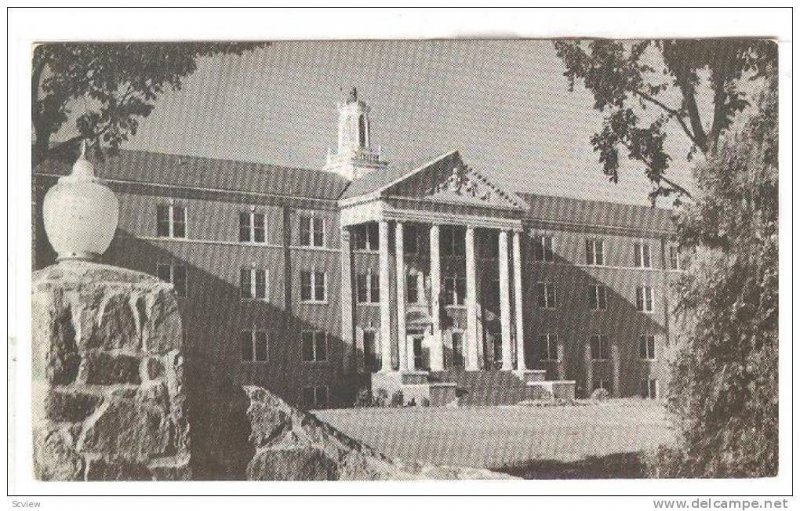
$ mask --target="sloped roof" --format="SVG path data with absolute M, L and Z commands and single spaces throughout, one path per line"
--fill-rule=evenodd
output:
M 531 193 L 518 193 L 530 206 L 525 215 L 526 219 L 556 222 L 561 222 L 643 230 L 675 231 L 674 225 L 671 219 L 671 211 L 663 208 L 599 201 L 553 196 L 540 195 Z
M 96 174 L 103 179 L 170 185 L 174 186 L 274 194 L 297 197 L 337 200 L 348 184 L 347 180 L 336 174 L 320 170 L 304 169 L 249 162 L 176 155 L 141 151 L 121 150 L 118 155 L 109 157 L 103 162 L 94 161 Z M 46 160 L 36 167 L 35 172 L 63 175 L 70 173 L 71 165 L 57 160 Z

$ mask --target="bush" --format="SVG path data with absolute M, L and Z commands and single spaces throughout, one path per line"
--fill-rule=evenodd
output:
M 402 390 L 397 390 L 392 394 L 391 401 L 391 406 L 396 407 L 402 407 L 404 404 L 404 396 Z
M 430 405 L 430 400 L 426 397 L 424 397 L 421 399 L 420 406 L 425 407 L 429 407 Z
M 354 401 L 354 406 L 358 408 L 365 407 L 371 407 L 375 406 L 375 402 L 371 390 L 367 388 L 363 388 L 358 391 L 355 402 Z
M 388 391 L 384 388 L 379 388 L 376 392 L 373 401 L 373 406 L 379 407 L 383 407 L 387 406 L 388 400 Z
M 609 399 L 610 395 L 609 390 L 602 388 L 598 388 L 593 391 L 591 395 L 591 399 L 598 401 L 604 401 Z

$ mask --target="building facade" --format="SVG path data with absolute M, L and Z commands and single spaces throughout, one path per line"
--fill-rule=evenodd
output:
M 370 139 L 369 107 L 353 93 L 339 107 L 338 148 L 328 155 L 323 170 L 298 169 L 252 163 L 132 151 L 124 151 L 95 166 L 120 200 L 119 228 L 103 262 L 150 273 L 174 284 L 180 302 L 188 359 L 213 376 L 266 387 L 305 407 L 351 406 L 358 391 L 374 382 L 374 375 L 542 369 L 550 380 L 574 380 L 578 396 L 602 387 L 616 396 L 658 397 L 667 374 L 663 355 L 670 339 L 667 284 L 680 263 L 668 210 L 508 191 L 467 164 L 458 151 L 448 152 L 410 169 L 389 167 Z M 70 166 L 50 159 L 34 169 L 34 244 L 36 267 L 52 264 L 56 257 L 43 234 L 40 204 L 45 193 Z

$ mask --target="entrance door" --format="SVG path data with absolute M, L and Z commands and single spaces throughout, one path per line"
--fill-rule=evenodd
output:
M 419 335 L 412 336 L 413 350 L 413 361 L 415 370 L 424 370 L 425 368 L 424 360 L 423 343 L 423 336 Z
M 463 334 L 460 332 L 452 332 L 452 364 L 454 368 L 459 368 L 463 369 L 465 365 L 464 360 L 464 351 Z
M 502 340 L 500 334 L 495 334 L 492 339 L 493 347 L 493 366 L 496 370 L 502 368 Z
M 379 371 L 381 367 L 381 359 L 376 340 L 376 332 L 371 330 L 364 330 L 364 362 L 365 370 L 373 373 Z

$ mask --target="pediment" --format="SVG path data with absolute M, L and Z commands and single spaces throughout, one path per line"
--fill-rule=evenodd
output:
M 453 151 L 414 170 L 384 189 L 382 195 L 426 199 L 435 202 L 464 204 L 488 207 L 513 208 L 527 208 L 526 204 L 514 193 L 506 191 L 497 183 L 464 163 L 458 152 Z

